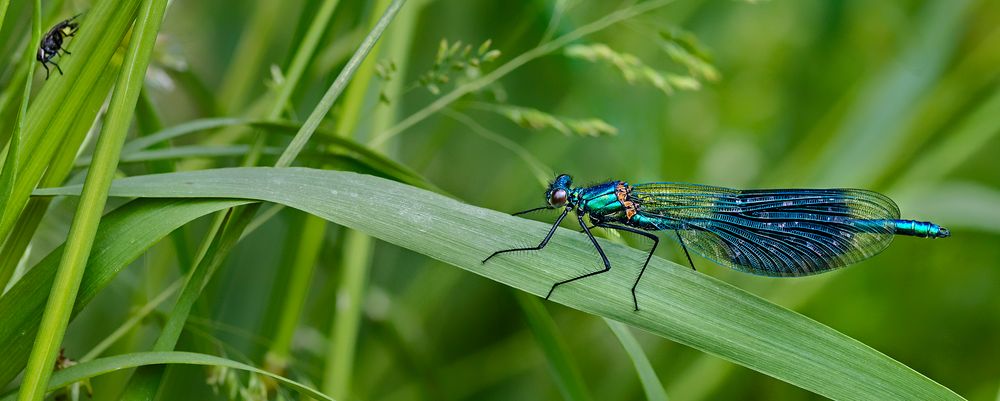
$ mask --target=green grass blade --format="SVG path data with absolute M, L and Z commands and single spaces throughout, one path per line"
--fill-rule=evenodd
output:
M 640 381 L 646 394 L 646 399 L 650 401 L 667 401 L 668 397 L 661 382 L 660 381 L 641 346 L 632 334 L 627 325 L 617 321 L 609 319 L 604 319 L 621 344 L 622 344 L 633 363 L 639 376 Z
M 56 154 L 48 165 L 44 175 L 39 183 L 39 187 L 57 186 L 62 184 L 71 170 L 76 154 L 75 149 L 79 148 L 91 127 L 95 118 L 107 100 L 107 94 L 113 86 L 118 66 L 109 66 L 99 78 L 92 91 L 88 92 L 86 98 L 74 115 L 76 120 L 68 127 L 62 146 L 75 151 Z M 48 200 L 35 198 L 28 201 L 26 206 L 17 220 L 0 253 L 0 278 L 7 277 L 14 272 L 18 262 L 24 254 L 48 207 Z
M 227 71 L 223 74 L 219 92 L 219 97 L 223 103 L 223 109 L 229 114 L 236 114 L 242 107 L 254 85 L 259 85 L 264 67 L 267 63 L 269 45 L 275 36 L 275 31 L 281 24 L 283 12 L 288 9 L 288 5 L 279 2 L 265 1 L 247 2 L 244 6 L 253 8 L 253 16 L 243 28 L 235 51 L 231 57 Z
M 122 339 L 127 334 L 137 327 L 154 312 L 157 307 L 179 291 L 183 283 L 182 279 L 177 279 L 170 285 L 153 298 L 140 307 L 124 322 L 112 332 L 102 339 L 100 343 L 91 348 L 84 356 L 80 357 L 80 362 L 85 362 L 90 361 L 98 357 L 108 350 L 114 343 Z
M 552 296 L 552 300 L 582 311 L 617 320 L 729 360 L 813 392 L 833 399 L 962 399 L 955 393 L 887 356 L 835 330 L 706 275 L 655 257 L 638 291 L 641 312 L 632 311 L 629 285 L 646 253 L 602 240 L 602 244 L 614 268 L 610 272 L 558 289 Z M 562 228 L 543 252 L 505 256 L 484 265 L 480 261 L 495 250 L 538 241 L 550 226 L 466 204 L 426 191 L 371 176 L 300 168 L 232 168 L 127 178 L 117 181 L 111 189 L 115 196 L 248 198 L 285 204 L 530 293 L 543 297 L 553 282 L 598 268 L 589 241 L 582 235 Z M 36 191 L 48 195 L 78 193 L 79 187 Z
M 269 110 L 266 115 L 266 119 L 275 120 L 280 117 L 288 104 L 294 91 L 298 86 L 309 64 L 319 47 L 319 43 L 324 33 L 330 26 L 330 21 L 339 3 L 339 0 L 323 0 L 322 4 L 313 17 L 306 34 L 299 45 L 289 66 L 284 82 L 279 89 L 275 97 L 269 102 Z
M 7 236 L 24 207 L 29 195 L 51 164 L 51 160 L 59 154 L 68 153 L 75 155 L 77 149 L 62 145 L 68 129 L 78 121 L 80 109 L 91 93 L 112 60 L 122 38 L 134 19 L 139 0 L 99 1 L 83 18 L 79 34 L 73 40 L 73 53 L 80 53 L 81 57 L 65 57 L 60 64 L 68 79 L 52 78 L 45 83 L 29 107 L 26 130 L 22 139 L 22 152 L 32 157 L 19 159 L 18 177 L 6 209 L 0 211 L 0 238 Z
M 0 28 L 2 28 L 6 15 L 10 1 L 11 0 L 0 0 Z
M 654 0 L 631 5 L 611 13 L 595 21 L 529 50 L 479 78 L 463 84 L 426 106 L 410 115 L 391 128 L 377 134 L 371 140 L 368 144 L 378 147 L 390 139 L 446 107 L 466 95 L 483 88 L 497 81 L 503 77 L 533 60 L 556 51 L 573 42 L 588 35 L 598 32 L 612 25 L 658 9 L 671 3 L 675 0 Z
M 316 131 L 322 120 L 327 114 L 350 81 L 375 44 L 403 5 L 406 0 L 393 0 L 340 73 L 294 137 L 275 165 L 277 167 L 286 167 L 291 165 L 295 158 Z
M 330 331 L 328 351 L 324 363 L 322 387 L 326 392 L 341 398 L 353 398 L 353 385 L 355 358 L 365 298 L 374 250 L 374 239 L 359 232 L 347 229 L 344 233 L 344 246 L 339 265 L 341 272 L 337 293 L 343 295 L 338 297 L 338 306 L 334 313 Z M 355 68 L 351 82 L 344 93 L 339 119 L 336 124 L 336 136 L 344 138 L 357 138 L 361 136 L 354 132 L 360 119 L 369 88 L 373 84 L 374 68 L 381 44 L 378 40 L 403 5 L 405 1 L 376 0 L 369 23 L 371 32 L 344 69 L 345 72 Z M 325 107 L 333 106 L 333 101 L 339 94 L 334 92 L 338 90 L 336 81 L 308 119 L 313 121 Z M 312 135 L 305 129 L 297 133 L 288 151 L 294 151 L 296 139 Z M 289 163 L 284 163 L 279 159 L 278 166 L 289 166 L 291 159 L 284 155 L 280 159 L 287 159 Z M 369 55 L 359 60 L 358 54 Z M 337 80 L 342 82 L 343 72 Z M 308 127 L 309 121 L 303 126 Z
M 283 293 L 277 327 L 274 332 L 273 340 L 265 358 L 268 370 L 279 372 L 284 372 L 290 359 L 293 342 L 293 338 L 309 294 L 309 289 L 312 282 L 314 270 L 319 258 L 319 253 L 325 242 L 327 221 L 307 214 L 296 229 L 299 234 L 293 237 L 296 243 L 287 247 L 292 254 L 288 256 L 291 261 L 287 290 Z
M 156 133 L 130 141 L 123 148 L 123 160 L 134 158 L 134 154 L 162 142 L 182 137 L 206 130 L 239 126 L 248 126 L 264 133 L 280 135 L 293 135 L 302 128 L 301 124 L 284 121 L 270 121 L 230 118 L 209 118 L 190 121 L 170 127 Z M 386 177 L 392 177 L 408 184 L 443 193 L 420 174 L 406 166 L 349 138 L 338 136 L 327 130 L 317 129 L 318 135 L 311 140 L 316 143 L 329 146 L 354 157 Z M 86 163 L 85 157 L 80 163 Z
M 803 149 L 815 163 L 809 169 L 800 165 L 790 170 L 814 174 L 809 183 L 824 186 L 851 183 L 856 186 L 875 179 L 874 172 L 883 170 L 894 159 L 885 151 L 895 149 L 897 144 L 906 140 L 905 123 L 914 116 L 913 109 L 920 94 L 929 90 L 947 64 L 962 32 L 959 28 L 964 20 L 964 16 L 973 9 L 971 1 L 963 0 L 944 3 L 927 3 L 922 6 L 919 26 L 921 30 L 913 33 L 912 40 L 901 54 L 882 71 L 873 75 L 864 86 L 838 130 L 827 145 L 820 147 L 819 155 L 815 146 Z M 913 66 L 920 66 L 920 74 L 911 73 Z
M 53 376 L 48 387 L 49 391 L 64 387 L 76 382 L 116 371 L 143 366 L 170 364 L 216 366 L 242 370 L 269 377 L 297 391 L 303 395 L 316 399 L 334 401 L 332 398 L 301 383 L 240 362 L 211 355 L 187 352 L 141 352 L 113 356 L 80 363 L 57 372 Z M 13 397 L 4 397 L 1 401 L 13 400 Z
M 244 208 L 238 208 L 227 212 L 225 220 L 228 227 L 221 231 L 221 219 L 217 219 L 212 228 L 218 235 L 208 238 L 202 247 L 207 250 L 192 272 L 178 300 L 154 346 L 154 350 L 163 351 L 173 349 L 186 321 L 191 307 L 200 295 L 203 288 L 241 237 L 244 230 L 259 209 L 259 205 L 251 205 Z M 287 166 L 291 164 L 309 140 L 323 118 L 329 111 L 356 71 L 358 66 L 365 58 L 405 0 L 394 0 L 351 58 L 278 159 L 276 166 Z M 163 374 L 163 368 L 138 369 L 127 386 L 121 398 L 129 400 L 141 400 L 153 398 L 158 390 Z M 280 95 L 295 86 L 295 80 L 285 81 L 282 89 L 267 118 L 276 120 L 285 107 Z M 260 155 L 256 150 L 264 146 L 263 136 L 258 136 L 254 142 L 254 148 L 243 164 L 254 165 Z M 309 55 L 304 43 L 295 59 Z M 318 16 L 315 21 L 319 23 L 323 16 Z M 336 1 L 326 0 L 330 4 L 335 5 Z
M 20 154 L 21 140 L 23 133 L 34 73 L 34 69 L 28 69 L 20 104 L 8 145 L 6 154 L 0 174 L 0 211 L 6 210 L 8 202 L 11 198 L 16 180 Z M 41 32 L 41 9 L 40 0 L 36 0 L 34 4 L 31 43 L 36 43 L 40 40 Z M 7 269 L 0 267 L 0 292 L 6 287 L 13 272 L 13 265 Z M 26 49 L 23 63 L 31 65 L 35 51 L 32 47 Z M 4 3 L 0 7 L 0 25 L 2 23 L 8 4 Z M 4 238 L 0 236 L 0 242 L 4 242 Z
M 222 200 L 160 200 L 146 199 L 132 202 L 106 215 L 101 222 L 73 310 L 74 316 L 86 305 L 123 269 L 142 254 L 149 247 L 180 226 L 203 215 L 234 206 L 245 204 L 245 201 Z M 0 355 L 4 355 L 4 363 L 0 364 L 0 384 L 6 384 L 16 376 L 23 368 L 40 321 L 40 317 L 63 250 L 59 247 L 31 269 L 0 298 L 0 311 L 4 324 L 0 325 Z M 131 241 L 120 241 L 127 237 Z
M 558 332 L 556 325 L 540 300 L 523 292 L 517 291 L 515 297 L 532 332 L 536 341 L 546 358 L 550 370 L 561 395 L 564 400 L 574 401 L 591 400 L 590 394 L 585 385 L 582 377 L 567 347 Z
M 351 393 L 357 340 L 361 325 L 362 309 L 364 305 L 364 296 L 367 290 L 368 279 L 374 245 L 373 239 L 360 232 L 349 231 L 345 233 L 344 251 L 339 264 L 341 272 L 337 292 L 337 307 L 333 314 L 329 338 L 328 354 L 325 358 L 322 385 L 323 390 L 338 397 L 350 397 Z
M 939 181 L 971 158 L 976 152 L 980 151 L 1000 134 L 1000 125 L 996 117 L 1000 111 L 1000 90 L 996 90 L 972 110 L 950 130 L 950 134 L 924 155 L 895 182 L 894 189 L 905 189 Z
M 80 202 L 74 216 L 67 241 L 42 320 L 25 372 L 18 399 L 22 401 L 40 400 L 44 397 L 47 384 L 67 326 L 106 201 L 109 187 L 116 171 L 120 152 L 125 140 L 156 38 L 167 4 L 167 0 L 145 0 L 136 21 L 130 46 L 126 54 L 123 69 L 111 100 L 108 113 L 95 152 L 95 162 L 91 167 L 82 191 Z

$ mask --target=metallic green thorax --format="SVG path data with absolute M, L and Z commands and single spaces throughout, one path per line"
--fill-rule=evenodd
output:
M 615 191 L 618 181 L 613 181 L 589 187 L 572 189 L 570 201 L 576 206 L 578 212 L 586 213 L 598 220 L 611 221 L 610 217 L 620 214 L 624 217 L 624 206 L 617 197 Z

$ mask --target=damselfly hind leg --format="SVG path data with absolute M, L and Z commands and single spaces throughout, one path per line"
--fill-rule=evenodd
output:
M 675 229 L 675 233 L 680 244 L 687 258 L 692 269 L 696 271 L 696 269 L 691 257 L 685 244 L 682 238 L 679 233 L 679 230 Z
M 568 207 L 555 222 L 543 240 L 536 247 L 515 248 L 496 251 L 483 260 L 482 263 L 484 264 L 493 257 L 499 254 L 520 251 L 534 251 L 543 249 L 554 234 L 563 219 L 565 218 L 569 211 Z M 535 210 L 539 210 L 542 208 L 534 209 Z
M 655 235 L 648 232 L 629 227 L 606 223 L 597 225 L 600 227 L 625 231 L 641 235 L 650 239 L 653 241 L 653 245 L 649 252 L 637 278 L 634 283 L 631 289 L 634 305 L 634 310 L 638 311 L 639 309 L 637 301 L 636 290 L 638 284 L 641 279 L 648 264 L 657 246 L 658 246 L 659 238 Z
M 595 237 L 594 237 L 585 223 L 582 216 L 578 214 L 577 218 L 580 225 L 584 230 L 590 240 L 597 250 L 602 259 L 604 265 L 604 269 L 589 273 L 553 284 L 545 298 L 545 299 L 549 299 L 549 298 L 557 286 L 585 278 L 609 271 L 611 267 L 609 260 L 597 241 Z

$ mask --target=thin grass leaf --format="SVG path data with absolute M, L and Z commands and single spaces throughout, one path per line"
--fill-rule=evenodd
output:
M 590 400 L 591 398 L 580 373 L 566 345 L 563 341 L 554 322 L 545 307 L 539 299 L 521 291 L 515 291 L 515 298 L 519 304 L 530 329 L 538 345 L 546 357 L 549 369 L 563 399 L 573 401 Z
M 193 305 L 216 270 L 222 263 L 239 240 L 253 217 L 259 209 L 259 204 L 253 204 L 246 207 L 234 208 L 216 218 L 209 231 L 215 233 L 207 237 L 202 246 L 205 252 L 189 276 L 184 288 L 153 347 L 156 351 L 166 351 L 174 348 Z M 350 81 L 360 65 L 406 0 L 393 0 L 363 41 L 283 152 L 275 165 L 279 167 L 289 166 L 303 149 L 317 128 L 323 117 L 328 114 L 334 103 Z M 143 400 L 153 398 L 157 392 L 164 372 L 162 368 L 144 368 L 137 370 L 127 385 L 121 398 L 128 400 Z M 273 105 L 267 119 L 277 119 L 285 103 L 279 99 L 281 93 L 289 93 L 295 86 L 294 82 L 286 82 L 278 99 Z M 263 136 L 258 135 L 250 154 L 244 161 L 244 165 L 256 164 L 259 154 L 258 149 L 263 148 Z M 321 22 L 323 16 L 317 16 L 313 24 Z M 306 60 L 309 55 L 296 54 L 296 61 L 302 55 Z M 326 4 L 336 5 L 335 1 L 327 0 Z M 305 44 L 300 49 L 305 49 Z
M 20 104 L 8 145 L 2 168 L 0 172 L 0 211 L 6 210 L 14 190 L 21 153 L 21 138 L 23 134 L 34 73 L 34 69 L 28 69 Z M 37 43 L 41 36 L 41 8 L 40 1 L 36 0 L 33 15 L 31 43 Z M 0 267 L 0 292 L 6 287 L 14 269 L 12 264 L 9 268 Z M 23 63 L 30 65 L 35 52 L 33 48 L 28 48 L 25 52 Z M 1 25 L 8 5 L 6 2 L 0 6 L 0 23 Z M 0 235 L 0 243 L 5 239 Z
M 68 129 L 62 144 L 65 148 L 75 150 L 71 152 L 63 152 L 56 154 L 48 166 L 39 183 L 39 187 L 55 186 L 62 185 L 71 170 L 78 149 L 92 127 L 94 121 L 106 100 L 107 94 L 113 86 L 115 77 L 118 70 L 117 66 L 108 66 L 75 114 L 75 119 Z M 15 224 L 0 253 L 0 281 L 4 281 L 12 275 L 19 261 L 25 253 L 31 238 L 37 234 L 37 229 L 49 205 L 48 199 L 30 199 Z
M 2 28 L 10 2 L 10 0 L 0 0 L 0 28 Z M 1 29 L 0 29 L 1 32 L 3 30 Z
M 470 131 L 509 150 L 521 159 L 532 172 L 535 178 L 542 187 L 546 186 L 554 175 L 553 169 L 533 155 L 529 151 L 519 144 L 514 141 L 507 138 L 484 127 L 467 115 L 449 108 L 441 111 L 442 114 L 468 127 Z
M 173 126 L 153 134 L 129 141 L 123 149 L 123 160 L 131 160 L 138 157 L 136 153 L 160 143 L 212 129 L 242 126 L 248 126 L 266 134 L 292 135 L 302 128 L 301 124 L 283 121 L 268 121 L 232 118 L 212 118 L 195 120 Z M 361 163 L 370 167 L 380 175 L 400 180 L 408 184 L 443 193 L 441 189 L 431 183 L 419 173 L 404 165 L 351 139 L 334 135 L 329 131 L 318 129 L 314 142 L 331 147 L 338 151 L 354 157 Z M 79 164 L 86 164 L 87 158 L 82 158 Z M 231 149 L 227 152 L 235 152 Z
M 247 203 L 246 201 L 220 200 L 155 200 L 147 199 L 132 202 L 106 215 L 101 222 L 73 310 L 74 317 L 123 269 L 159 240 L 183 224 L 212 212 Z M 59 247 L 31 269 L 0 298 L 0 315 L 5 323 L 0 326 L 0 355 L 4 355 L 4 363 L 0 364 L 0 384 L 6 384 L 24 368 L 31 345 L 39 324 L 42 311 L 48 295 L 63 248 Z M 120 238 L 130 238 L 121 242 Z
M 334 312 L 330 331 L 328 352 L 325 358 L 322 385 L 323 390 L 340 398 L 352 398 L 355 358 L 365 296 L 367 289 L 374 249 L 374 240 L 360 232 L 345 230 L 344 235 L 344 247 L 339 263 L 341 274 L 337 291 L 337 307 Z M 357 138 L 361 136 L 355 132 L 362 114 L 362 109 L 375 73 L 376 60 L 382 43 L 370 41 L 372 34 L 350 61 L 355 61 L 359 54 L 371 54 L 358 66 L 341 104 L 341 116 L 337 121 L 335 135 L 345 138 Z M 402 1 L 377 0 L 374 4 L 374 10 L 384 10 L 381 14 L 377 11 L 371 15 L 369 25 L 373 33 L 384 31 L 402 5 Z M 314 118 L 325 107 L 322 100 L 309 118 Z M 319 249 L 315 248 L 307 258 L 318 258 Z M 311 135 L 305 130 L 300 130 L 296 137 Z M 337 87 L 333 85 L 324 97 L 330 96 Z M 283 166 L 280 158 L 277 166 Z M 283 154 L 282 159 L 291 160 Z M 309 215 L 308 220 L 317 218 Z
M 600 31 L 612 25 L 658 9 L 671 3 L 675 0 L 652 0 L 620 9 L 590 23 L 542 44 L 516 57 L 487 74 L 481 77 L 461 85 L 423 108 L 415 112 L 395 125 L 373 137 L 369 144 L 373 146 L 378 146 L 441 110 L 468 94 L 479 90 L 492 84 L 513 71 L 533 60 L 556 51 L 583 37 Z
M 788 165 L 774 170 L 790 176 L 789 172 L 808 177 L 813 185 L 834 186 L 846 183 L 862 186 L 876 178 L 872 172 L 884 169 L 894 158 L 885 151 L 896 149 L 898 143 L 905 143 L 908 132 L 904 129 L 908 121 L 916 117 L 912 111 L 918 97 L 930 88 L 947 64 L 958 43 L 956 39 L 963 31 L 959 28 L 972 4 L 970 0 L 960 0 L 946 3 L 927 3 L 922 6 L 917 24 L 922 30 L 913 34 L 911 40 L 900 54 L 881 71 L 875 74 L 864 84 L 836 132 L 825 145 L 803 142 L 794 158 L 788 158 Z M 920 66 L 920 74 L 912 73 L 913 66 Z
M 247 22 L 239 36 L 240 40 L 233 55 L 229 59 L 229 65 L 222 77 L 219 94 L 224 110 L 230 114 L 234 114 L 241 108 L 248 97 L 251 88 L 260 81 L 259 75 L 264 71 L 268 56 L 268 45 L 275 36 L 274 30 L 282 25 L 283 18 L 279 18 L 289 6 L 281 2 L 263 1 L 263 2 L 247 3 L 255 5 L 252 18 Z
M 155 309 L 178 291 L 183 283 L 181 279 L 177 279 L 166 288 L 150 300 L 133 312 L 129 318 L 116 329 L 105 337 L 96 345 L 80 358 L 79 362 L 87 362 L 95 359 L 105 352 L 116 342 L 122 338 L 133 329 L 141 324 Z
M 957 394 L 881 353 L 826 326 L 701 273 L 654 257 L 638 292 L 641 311 L 633 312 L 628 288 L 645 256 L 645 252 L 600 240 L 614 268 L 607 273 L 558 289 L 552 296 L 552 300 L 589 313 L 617 320 L 737 363 L 824 396 L 844 400 L 962 399 Z M 545 295 L 553 282 L 599 268 L 592 255 L 592 245 L 580 234 L 562 228 L 542 252 L 501 257 L 484 265 L 482 259 L 497 249 L 539 241 L 550 226 L 465 204 L 426 191 L 374 177 L 348 173 L 296 168 L 232 168 L 127 178 L 116 181 L 111 190 L 115 196 L 246 198 L 281 203 L 536 295 Z M 38 190 L 39 195 L 75 194 L 78 187 Z
M 319 251 L 323 246 L 326 233 L 326 221 L 307 214 L 304 219 L 295 226 L 298 235 L 289 237 L 289 246 L 285 247 L 292 253 L 288 257 L 291 262 L 289 267 L 290 271 L 285 296 L 277 300 L 281 306 L 277 325 L 265 359 L 268 370 L 278 372 L 284 372 L 290 359 L 293 342 L 293 338 L 309 294 L 309 289 L 312 282 L 313 273 L 318 261 Z
M 631 332 L 627 325 L 617 321 L 605 318 L 604 320 L 623 346 L 633 363 L 639 376 L 639 380 L 643 387 L 648 401 L 667 401 L 668 397 L 661 382 L 660 381 L 641 346 Z
M 82 17 L 80 30 L 73 40 L 73 51 L 80 54 L 76 57 L 65 57 L 60 64 L 65 74 L 73 79 L 52 79 L 46 82 L 29 107 L 26 130 L 22 140 L 22 152 L 33 156 L 19 160 L 18 177 L 6 209 L 0 211 L 0 239 L 7 236 L 24 208 L 29 195 L 58 154 L 71 153 L 75 156 L 77 149 L 63 146 L 63 142 L 69 128 L 78 121 L 81 108 L 97 85 L 118 48 L 121 39 L 132 23 L 139 0 L 104 0 L 99 2 Z
M 95 162 L 88 173 L 77 210 L 74 216 L 67 241 L 35 342 L 25 370 L 25 379 L 22 383 L 18 397 L 20 401 L 42 400 L 52 369 L 52 362 L 57 355 L 70 318 L 76 297 L 107 198 L 107 193 L 117 167 L 120 152 L 125 140 L 155 40 L 166 9 L 167 0 L 145 0 L 136 20 L 130 45 L 126 53 L 122 71 L 115 89 L 95 152 Z
M 895 189 L 906 189 L 932 183 L 941 179 L 967 161 L 976 153 L 980 151 L 1000 134 L 1000 124 L 996 117 L 1000 112 L 1000 90 L 996 90 L 965 117 L 958 122 L 948 135 L 936 146 L 920 157 L 894 184 Z
M 134 368 L 142 366 L 170 364 L 213 366 L 243 370 L 272 378 L 306 396 L 316 399 L 334 401 L 334 399 L 297 381 L 236 361 L 211 355 L 188 352 L 140 352 L 113 356 L 80 363 L 53 373 L 48 389 L 49 392 L 76 382 L 125 369 Z M 0 399 L 4 401 L 14 400 L 12 396 Z

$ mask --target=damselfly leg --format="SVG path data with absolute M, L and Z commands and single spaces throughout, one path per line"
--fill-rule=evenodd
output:
M 687 258 L 692 269 L 696 271 L 697 270 L 688 251 L 687 247 L 679 233 L 679 230 L 675 229 L 674 228 L 675 233 L 680 244 Z
M 598 252 L 602 260 L 605 267 L 601 270 L 589 273 L 553 284 L 545 298 L 548 299 L 551 295 L 557 286 L 595 275 L 607 272 L 611 268 L 609 260 L 594 236 L 592 234 L 584 221 L 582 215 L 578 214 L 577 217 L 579 223 Z
M 597 225 L 600 227 L 625 231 L 641 235 L 653 241 L 653 245 L 648 254 L 637 278 L 631 290 L 633 298 L 635 311 L 639 310 L 637 301 L 636 290 L 638 284 L 641 279 L 644 272 L 655 250 L 658 245 L 659 239 L 656 235 L 640 230 L 624 226 L 607 223 Z
M 536 247 L 515 248 L 496 251 L 483 260 L 482 263 L 484 264 L 493 257 L 499 254 L 511 252 L 524 251 L 534 251 L 543 249 L 554 234 L 562 221 L 567 215 L 569 210 L 567 207 L 553 225 L 542 241 Z M 531 209 L 530 211 L 539 210 L 545 208 Z M 529 212 L 526 211 L 522 213 Z

